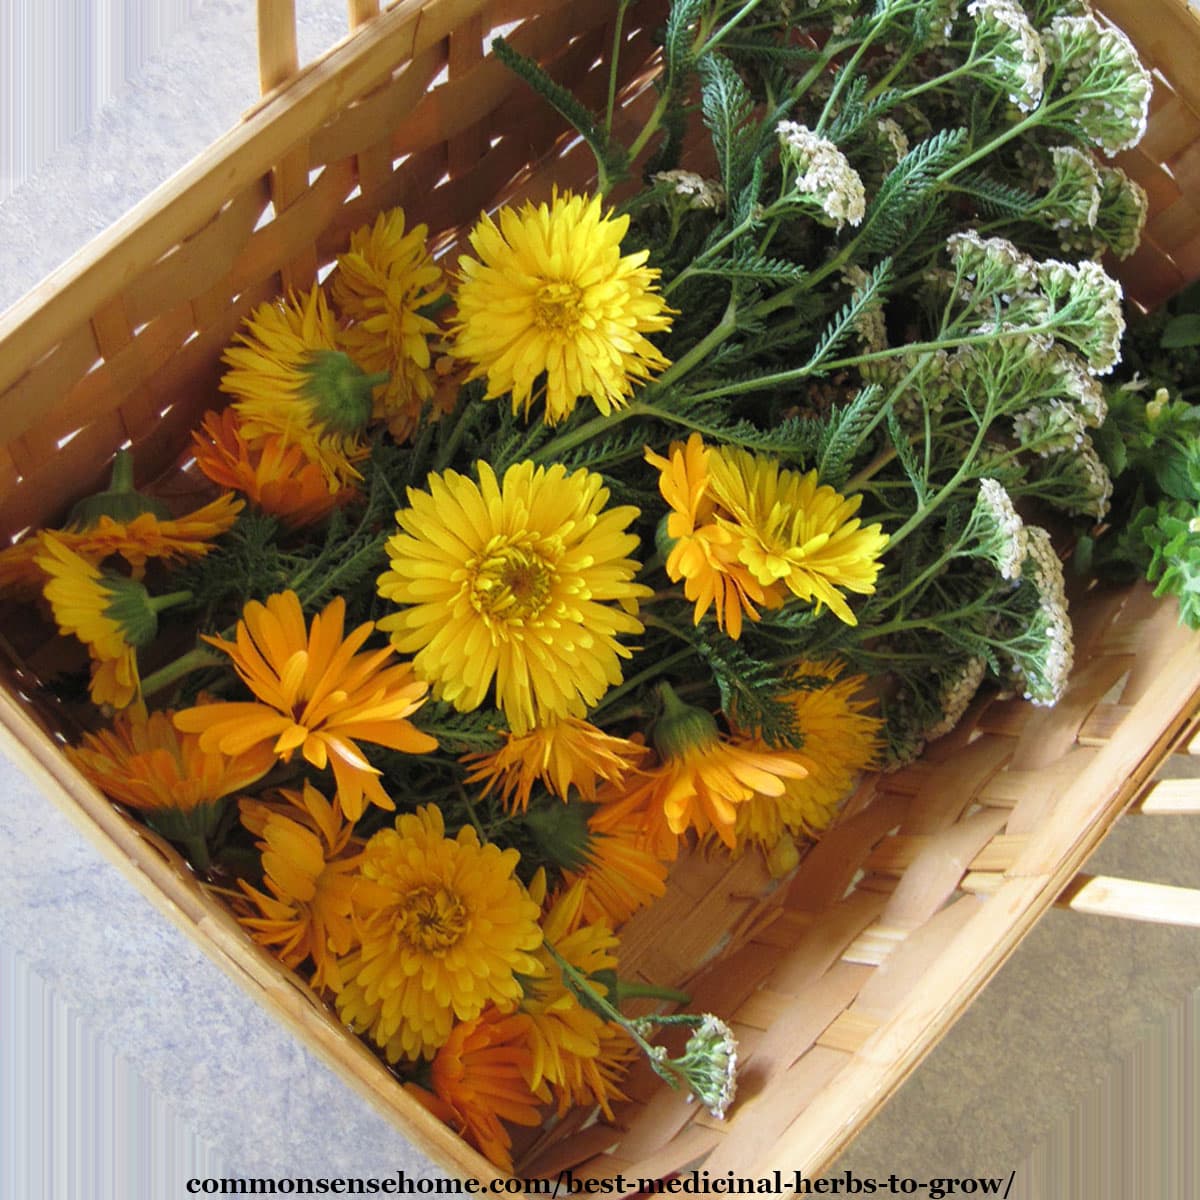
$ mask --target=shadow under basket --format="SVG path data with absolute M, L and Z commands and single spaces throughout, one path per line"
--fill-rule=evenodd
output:
M 865 779 L 838 822 L 784 884 L 771 884 L 754 854 L 737 861 L 694 853 L 676 865 L 666 897 L 622 930 L 622 975 L 690 990 L 693 1011 L 714 1011 L 734 1027 L 741 1053 L 738 1100 L 722 1122 L 636 1066 L 613 1127 L 578 1111 L 523 1146 L 521 1177 L 571 1168 L 578 1178 L 623 1178 L 628 1187 L 694 1166 L 746 1176 L 815 1174 L 832 1161 L 936 1043 L 1062 890 L 1182 735 L 1200 698 L 1200 639 L 1177 624 L 1177 609 L 1138 587 L 1094 588 L 1071 604 L 1078 658 L 1067 696 L 1053 709 L 986 699 L 909 769 Z M 588 182 L 592 159 L 539 100 L 485 52 L 497 31 L 591 104 L 603 107 L 615 7 L 560 0 L 406 0 L 380 13 L 377 0 L 352 2 L 358 28 L 324 57 L 298 70 L 289 3 L 260 1 L 264 98 L 240 124 L 0 319 L 0 534 L 58 521 L 72 500 L 101 484 L 113 452 L 127 444 L 147 480 L 176 470 L 191 430 L 216 399 L 221 352 L 252 308 L 290 288 L 308 287 L 359 226 L 396 204 L 448 249 L 486 206 Z M 4 745 L 165 914 L 435 1159 L 460 1176 L 497 1178 L 497 1170 L 403 1092 L 392 1075 L 299 981 L 254 945 L 169 846 L 148 834 L 87 784 L 62 755 L 62 721 L 35 701 L 29 684 L 50 652 L 16 624 L 4 626 L 22 661 L 0 696 Z M 1157 72 L 1152 121 L 1142 147 L 1117 161 L 1149 190 L 1152 208 L 1144 246 L 1125 266 L 1126 291 L 1148 308 L 1200 273 L 1200 211 L 1186 193 L 1200 154 L 1200 81 L 1193 70 L 1198 24 L 1183 0 L 1105 2 Z M 662 0 L 634 3 L 626 17 L 618 121 L 637 128 L 652 106 Z

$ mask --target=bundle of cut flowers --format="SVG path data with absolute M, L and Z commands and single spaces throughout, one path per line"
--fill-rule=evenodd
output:
M 1137 143 L 1145 124 L 1151 81 L 1128 40 L 1077 0 L 675 0 L 663 30 L 662 69 L 650 118 L 628 144 L 613 135 L 619 29 L 630 0 L 619 0 L 608 108 L 592 113 L 500 39 L 493 51 L 569 120 L 595 153 L 598 185 L 483 214 L 455 255 L 432 256 L 425 228 L 394 209 L 355 233 L 322 284 L 257 307 L 224 355 L 219 399 L 194 434 L 194 465 L 222 491 L 197 511 L 174 515 L 133 487 L 133 463 L 119 454 L 110 488 L 0 555 L 3 586 L 29 591 L 79 653 L 58 679 L 59 695 L 85 727 L 69 754 L 92 782 L 174 844 L 255 939 L 301 976 L 392 1067 L 404 1086 L 501 1167 L 512 1168 L 513 1131 L 582 1105 L 610 1116 L 636 1056 L 722 1114 L 733 1097 L 737 1047 L 714 1015 L 622 1008 L 639 991 L 621 978 L 620 927 L 659 895 L 681 850 L 760 856 L 782 878 L 833 819 L 861 770 L 904 762 L 958 721 L 984 680 L 1048 706 L 1063 694 L 1073 657 L 1062 566 L 1045 523 L 1105 518 L 1112 483 L 1093 442 L 1107 412 L 1099 379 L 1119 361 L 1123 296 L 1099 259 L 1133 252 L 1146 214 L 1144 193 L 1105 158 Z M 673 1054 L 655 1039 L 673 1023 L 691 1035 Z

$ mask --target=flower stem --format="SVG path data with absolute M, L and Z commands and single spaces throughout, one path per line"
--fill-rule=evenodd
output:
M 149 606 L 156 614 L 176 605 L 187 603 L 193 599 L 193 592 L 189 590 L 183 590 L 156 596 L 148 597 Z
M 220 656 L 206 647 L 197 646 L 145 678 L 142 682 L 142 691 L 144 695 L 150 695 L 162 690 L 179 679 L 193 671 L 217 665 L 222 661 Z

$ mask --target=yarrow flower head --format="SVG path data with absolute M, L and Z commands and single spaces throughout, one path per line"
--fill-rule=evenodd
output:
M 618 639 L 642 633 L 636 605 L 650 590 L 633 581 L 640 564 L 628 557 L 639 541 L 625 529 L 639 514 L 634 507 L 605 508 L 609 495 L 600 476 L 582 469 L 569 474 L 560 463 L 545 469 L 528 461 L 511 466 L 500 481 L 487 462 L 477 462 L 478 483 L 453 471 L 430 475 L 426 492 L 409 488 L 409 507 L 395 514 L 400 530 L 386 545 L 391 568 L 378 578 L 379 595 L 405 607 L 378 622 L 399 650 L 414 654 L 417 674 L 432 683 L 435 695 L 465 712 L 480 707 L 492 686 L 513 733 L 520 736 L 556 717 L 581 716 L 622 678 L 620 661 L 633 653 Z
M 984 478 L 980 482 L 977 500 L 968 524 L 968 532 L 972 539 L 975 554 L 990 562 L 1005 580 L 1014 581 L 1020 579 L 1023 564 L 1028 551 L 1024 523 L 1016 512 L 1010 497 L 1002 485 L 994 479 Z
M 924 731 L 924 740 L 933 741 L 948 734 L 958 725 L 982 683 L 987 671 L 987 660 L 981 656 L 972 656 L 954 667 L 949 673 L 942 676 L 937 701 L 942 713 L 941 719 Z
M 672 195 L 682 198 L 683 205 L 686 209 L 700 211 L 719 211 L 726 206 L 726 195 L 724 187 L 717 181 L 707 179 L 691 171 L 677 169 L 655 173 L 651 177 L 651 182 L 669 187 Z
M 1062 125 L 1078 128 L 1089 141 L 1110 156 L 1135 146 L 1145 133 L 1153 85 L 1151 77 L 1126 34 L 1113 26 L 1102 26 L 1091 13 L 1079 16 L 1056 16 L 1043 33 L 1043 41 L 1053 67 L 1057 95 L 1070 103 L 1069 111 L 1057 119 Z
M 337 258 L 337 268 L 330 281 L 331 298 L 345 324 L 338 341 L 363 370 L 387 376 L 374 390 L 372 418 L 386 422 L 392 435 L 401 442 L 414 432 L 423 406 L 434 397 L 429 339 L 438 333 L 438 326 L 421 311 L 440 299 L 445 291 L 440 267 L 432 260 L 426 245 L 427 228 L 423 223 L 407 230 L 403 209 L 395 208 L 379 215 L 373 225 L 354 232 L 348 250 Z
M 469 378 L 487 378 L 487 399 L 510 394 L 514 411 L 530 412 L 538 379 L 544 375 L 545 422 L 554 425 L 569 417 L 581 397 L 588 397 L 604 415 L 626 404 L 636 386 L 670 364 L 646 335 L 670 329 L 672 313 L 656 287 L 659 270 L 646 266 L 649 250 L 622 255 L 621 243 L 629 228 L 629 217 L 604 213 L 602 197 L 554 193 L 550 204 L 501 209 L 498 223 L 484 215 L 469 236 L 476 257 L 464 256 L 461 260 L 453 354 L 474 364 Z
M 1120 360 L 1125 324 L 1121 284 L 1108 275 L 1099 263 L 1089 260 L 1077 264 L 1048 260 L 1039 264 L 1038 274 L 1042 297 L 1031 306 L 1031 316 L 1045 324 L 1052 325 L 1055 338 L 1076 347 L 1086 360 L 1091 371 L 1096 374 L 1107 374 Z
M 1053 398 L 1047 403 L 1035 405 L 1016 414 L 1013 418 L 1014 435 L 1023 448 L 1031 449 L 1041 457 L 1077 451 L 1083 446 L 1085 425 L 1082 416 L 1078 410 L 1063 399 Z
M 967 11 L 976 21 L 974 43 L 971 54 L 980 63 L 970 78 L 996 88 L 1007 95 L 1009 101 L 1024 112 L 1032 112 L 1041 101 L 1047 57 L 1040 38 L 1022 7 L 1013 0 L 973 0 Z
M 1027 557 L 1022 576 L 1035 588 L 1036 606 L 1032 618 L 1009 649 L 1013 654 L 1014 665 L 1025 684 L 1025 698 L 1040 706 L 1053 706 L 1065 692 L 1073 662 L 1073 635 L 1068 615 L 1062 564 L 1052 545 L 1049 534 L 1038 526 L 1028 526 L 1027 531 Z
M 861 179 L 835 144 L 796 122 L 782 120 L 777 127 L 782 162 L 787 172 L 788 197 L 824 224 L 841 229 L 848 223 L 855 227 L 863 221 L 866 209 L 865 189 Z
M 336 999 L 341 1017 L 370 1036 L 390 1060 L 428 1058 L 450 1038 L 454 1022 L 478 1017 L 489 1003 L 512 1007 L 524 994 L 518 975 L 533 976 L 541 971 L 534 953 L 542 943 L 538 907 L 515 876 L 519 852 L 480 842 L 473 828 L 462 828 L 455 838 L 446 838 L 442 814 L 436 806 L 428 805 L 397 818 L 395 828 L 379 830 L 366 844 L 351 903 L 362 945 L 337 964 L 344 984 Z
M 1065 250 L 1086 250 L 1092 239 L 1092 231 L 1098 219 L 1101 200 L 1101 176 L 1092 155 L 1072 146 L 1051 147 L 1050 154 L 1054 170 L 1054 178 L 1049 191 L 1039 204 L 1040 214 L 1057 230 L 1061 244 Z
M 685 1025 L 693 1029 L 680 1058 L 668 1059 L 664 1048 L 655 1070 L 666 1077 L 681 1079 L 715 1118 L 723 1120 L 735 1097 L 738 1060 L 738 1045 L 732 1030 L 724 1021 L 709 1012 L 699 1016 L 685 1015 L 663 1018 L 640 1018 L 632 1022 L 635 1028 L 650 1034 L 655 1024 Z
M 997 296 L 1002 299 L 1034 291 L 1038 286 L 1037 262 L 1004 238 L 983 238 L 975 230 L 967 230 L 947 238 L 947 248 L 958 277 L 973 284 L 972 293 L 984 296 Z
M 1139 246 L 1148 215 L 1149 204 L 1146 190 L 1119 168 L 1099 166 L 1101 184 L 1100 203 L 1094 229 L 1100 242 L 1119 258 L 1124 259 L 1133 254 Z

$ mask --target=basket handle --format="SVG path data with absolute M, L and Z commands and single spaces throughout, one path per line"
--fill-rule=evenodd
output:
M 260 91 L 264 95 L 283 84 L 299 71 L 295 5 L 295 0 L 257 0 L 257 18 Z M 351 32 L 380 12 L 380 0 L 347 0 L 349 28 Z
M 1173 886 L 1101 875 L 1094 876 L 1080 872 L 1056 901 L 1056 906 L 1090 914 L 1117 917 L 1151 923 L 1200 927 L 1200 889 Z

